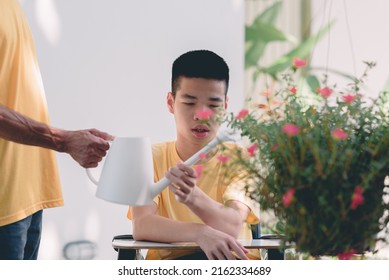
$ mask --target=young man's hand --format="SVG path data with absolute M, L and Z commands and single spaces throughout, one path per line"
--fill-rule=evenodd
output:
M 171 191 L 175 194 L 176 199 L 180 202 L 185 204 L 190 203 L 193 199 L 195 195 L 196 189 L 197 188 L 196 183 L 197 183 L 195 171 L 191 167 L 186 165 L 182 163 L 178 163 L 175 167 L 170 168 L 164 175 L 172 182 L 169 187 Z
M 231 236 L 223 232 L 214 229 L 208 226 L 205 226 L 199 235 L 196 242 L 204 252 L 209 260 L 232 260 L 239 259 L 246 260 L 249 258 L 244 254 L 249 251 L 244 247 L 235 239 Z

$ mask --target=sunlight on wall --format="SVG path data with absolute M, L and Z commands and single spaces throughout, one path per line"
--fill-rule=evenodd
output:
M 54 0 L 37 0 L 36 3 L 35 9 L 37 20 L 38 25 L 47 40 L 50 44 L 54 46 L 58 44 L 60 37 L 61 24 L 60 20 Z

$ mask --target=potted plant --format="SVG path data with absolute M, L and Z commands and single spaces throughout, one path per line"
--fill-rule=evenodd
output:
M 281 75 L 281 79 L 270 89 L 266 89 L 262 94 L 265 101 L 257 105 L 254 110 L 243 109 L 239 114 L 229 114 L 225 120 L 230 127 L 237 130 L 251 142 L 247 149 L 247 153 L 238 152 L 236 158 L 228 163 L 230 168 L 235 168 L 237 164 L 242 165 L 247 171 L 247 190 L 252 198 L 259 202 L 262 210 L 272 210 L 278 221 L 280 230 L 285 242 L 295 242 L 297 252 L 304 252 L 314 256 L 330 255 L 348 259 L 353 254 L 373 250 L 376 242 L 382 238 L 377 234 L 383 230 L 388 231 L 389 190 L 384 184 L 385 178 L 389 173 L 389 94 L 383 91 L 378 98 L 371 99 L 363 95 L 362 87 L 368 71 L 375 63 L 367 63 L 367 69 L 360 78 L 343 88 L 328 84 L 328 79 L 324 80 L 314 93 L 310 92 L 310 87 L 295 83 L 296 70 L 305 66 L 305 60 L 295 59 L 292 68 Z

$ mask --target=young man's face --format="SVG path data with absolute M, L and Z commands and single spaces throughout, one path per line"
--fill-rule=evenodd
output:
M 175 117 L 177 136 L 177 141 L 184 141 L 190 144 L 199 144 L 203 145 L 209 142 L 216 136 L 219 126 L 215 120 L 216 114 L 219 114 L 227 108 L 227 102 L 225 94 L 226 88 L 225 81 L 221 81 L 209 79 L 180 77 L 179 84 L 175 97 L 175 99 L 170 91 L 167 97 L 167 101 L 169 110 Z M 213 114 L 209 121 L 205 124 L 203 124 L 196 115 L 199 111 L 209 110 L 213 111 Z

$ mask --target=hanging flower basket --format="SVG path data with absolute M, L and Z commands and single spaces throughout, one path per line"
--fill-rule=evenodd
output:
M 321 85 L 315 93 L 306 94 L 302 87 L 293 82 L 296 66 L 284 75 L 279 89 L 267 90 L 265 96 L 266 101 L 256 106 L 262 113 L 258 114 L 257 110 L 242 110 L 238 115 L 230 114 L 226 120 L 229 126 L 238 130 L 252 142 L 247 151 L 248 156 L 238 153 L 237 159 L 229 166 L 242 165 L 248 170 L 247 190 L 260 204 L 262 210 L 272 210 L 280 224 L 285 241 L 295 243 L 297 251 L 308 253 L 313 256 L 332 255 L 347 258 L 352 254 L 373 250 L 376 243 L 380 238 L 378 234 L 388 226 L 389 190 L 384 184 L 385 178 L 389 173 L 389 93 L 382 92 L 377 99 L 369 99 L 360 92 L 367 71 L 345 90 L 338 90 L 335 86 Z M 368 70 L 374 64 L 368 63 Z

